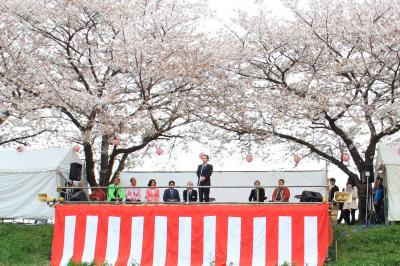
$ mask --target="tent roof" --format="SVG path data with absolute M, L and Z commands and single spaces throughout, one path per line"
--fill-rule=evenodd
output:
M 51 149 L 35 150 L 27 150 L 22 152 L 12 151 L 0 150 L 0 172 L 34 172 L 47 171 L 66 168 L 69 168 L 70 163 L 74 162 L 81 163 L 79 156 L 70 148 L 49 148 Z
M 377 164 L 378 166 L 382 164 L 387 165 L 400 165 L 400 143 L 380 143 L 377 150 Z

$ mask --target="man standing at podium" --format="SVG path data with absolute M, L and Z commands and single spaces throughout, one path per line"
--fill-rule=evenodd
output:
M 202 155 L 201 159 L 202 159 L 203 163 L 199 165 L 197 169 L 198 183 L 199 186 L 211 186 L 211 180 L 210 180 L 213 170 L 213 166 L 210 164 L 208 164 L 209 156 L 207 155 Z M 209 200 L 210 188 L 199 188 L 199 202 L 209 202 Z

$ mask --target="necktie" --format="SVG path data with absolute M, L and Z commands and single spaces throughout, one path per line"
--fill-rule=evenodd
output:
M 204 169 L 206 165 L 204 164 L 203 163 L 201 170 L 201 174 L 202 174 Z
M 256 201 L 259 202 L 259 189 L 256 189 Z
M 190 189 L 188 193 L 189 197 L 188 195 L 188 201 L 190 201 L 191 195 L 191 191 Z
M 173 191 L 174 190 L 170 189 L 170 194 L 171 200 L 173 197 Z

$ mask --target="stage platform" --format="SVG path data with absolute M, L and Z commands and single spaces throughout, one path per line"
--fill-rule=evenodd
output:
M 55 205 L 55 221 L 51 265 L 67 265 L 69 261 L 105 263 L 109 265 L 280 265 L 286 263 L 293 265 L 323 265 L 327 255 L 329 232 L 328 204 L 224 204 L 208 205 L 204 204 L 188 205 L 154 205 L 68 204 Z

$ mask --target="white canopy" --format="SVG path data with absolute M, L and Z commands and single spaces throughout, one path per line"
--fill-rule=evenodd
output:
M 69 175 L 70 163 L 82 163 L 78 155 L 70 148 L 54 148 L 43 150 L 35 150 L 19 152 L 15 151 L 0 151 L 0 218 L 6 218 L 47 219 L 55 217 L 53 208 L 48 207 L 46 203 L 39 202 L 36 197 L 40 193 L 46 193 L 52 197 L 57 197 L 56 186 L 65 184 L 65 180 Z
M 382 175 L 383 175 L 385 187 L 386 187 L 386 194 L 388 206 L 388 221 L 400 221 L 400 156 L 400 143 L 391 143 L 387 144 L 383 143 L 380 143 L 377 152 L 376 167 L 379 171 L 383 171 Z

